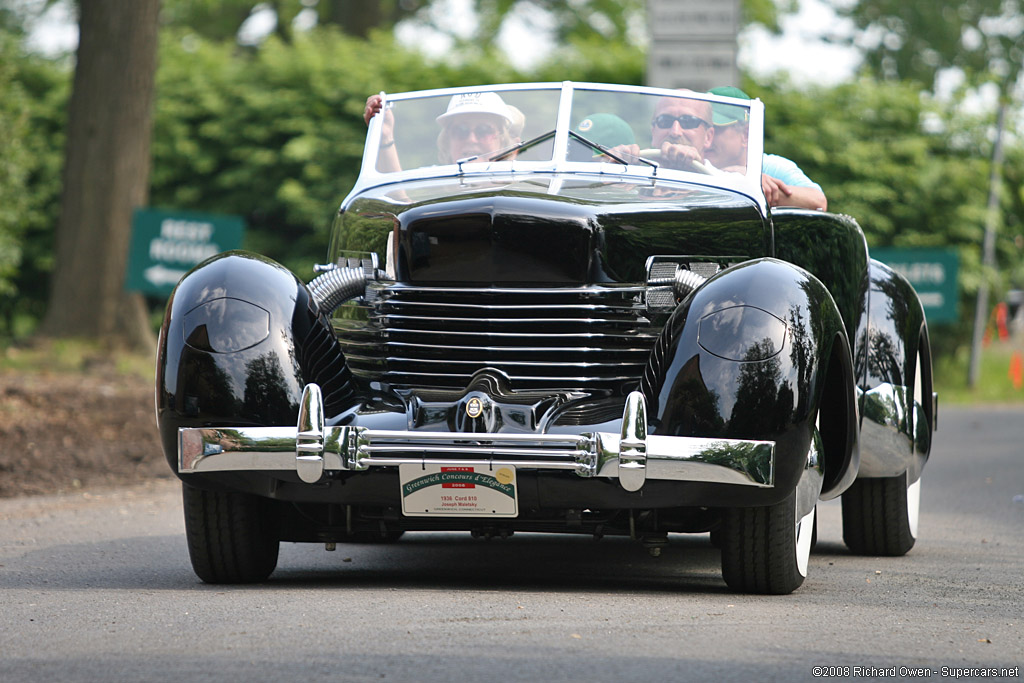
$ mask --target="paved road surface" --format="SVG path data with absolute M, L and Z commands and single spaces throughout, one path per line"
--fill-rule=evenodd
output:
M 519 535 L 504 541 L 476 541 L 463 534 L 410 535 L 392 546 L 341 546 L 331 554 L 319 546 L 283 545 L 280 566 L 270 583 L 254 587 L 216 587 L 200 584 L 188 565 L 177 485 L 168 481 L 137 489 L 0 501 L 0 681 L 532 681 L 645 681 L 719 680 L 774 681 L 815 680 L 815 665 L 832 674 L 909 677 L 911 667 L 927 667 L 935 680 L 959 667 L 1008 667 L 1017 681 L 1024 666 L 1024 409 L 957 409 L 943 408 L 937 446 L 925 473 L 919 545 L 905 558 L 853 557 L 842 546 L 839 504 L 821 505 L 818 547 L 805 585 L 789 597 L 742 596 L 729 593 L 719 575 L 718 555 L 705 536 L 678 536 L 657 560 L 629 541 Z

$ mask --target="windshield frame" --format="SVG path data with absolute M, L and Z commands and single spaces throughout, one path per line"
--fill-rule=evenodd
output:
M 624 164 L 606 157 L 599 161 L 575 161 L 568 158 L 573 103 L 585 92 L 680 97 L 680 90 L 566 81 L 561 83 L 545 82 L 486 85 L 415 91 L 391 94 L 381 92 L 383 108 L 422 98 L 435 98 L 486 92 L 509 93 L 520 91 L 549 91 L 558 97 L 558 107 L 553 130 L 553 147 L 550 159 L 534 160 L 512 159 L 471 163 L 464 159 L 394 171 L 382 171 L 377 167 L 384 116 L 374 116 L 369 124 L 359 176 L 343 207 L 358 195 L 373 187 L 397 184 L 424 179 L 529 173 L 599 176 L 612 181 L 681 182 L 725 189 L 748 196 L 766 213 L 767 205 L 761 186 L 761 172 L 763 149 L 763 104 L 759 99 L 743 100 L 704 93 L 686 91 L 685 98 L 744 108 L 749 112 L 746 173 L 724 173 L 713 175 L 675 169 L 646 159 Z M 557 182 L 549 191 L 557 192 Z

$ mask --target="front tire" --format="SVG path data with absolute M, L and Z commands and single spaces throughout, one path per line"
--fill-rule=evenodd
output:
M 265 580 L 276 568 L 279 550 L 279 540 L 272 534 L 267 513 L 267 500 L 247 494 L 199 489 L 183 483 L 183 500 L 187 544 L 193 569 L 198 577 L 206 583 L 253 583 Z
M 722 528 L 722 573 L 727 585 L 735 591 L 763 594 L 787 594 L 801 586 L 806 576 L 815 523 L 815 507 L 803 518 L 797 519 L 796 497 L 795 492 L 781 502 L 767 507 L 729 509 L 726 513 Z
M 906 473 L 894 477 L 859 479 L 842 496 L 843 538 L 849 549 L 855 554 L 881 556 L 900 556 L 906 554 L 916 543 L 921 479 L 908 486 Z

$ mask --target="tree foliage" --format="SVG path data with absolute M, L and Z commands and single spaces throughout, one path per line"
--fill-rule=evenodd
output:
M 853 215 L 862 224 L 871 246 L 923 246 L 962 245 L 980 236 L 979 210 L 985 203 L 985 160 L 977 156 L 976 149 L 937 125 L 934 132 L 926 131 L 926 124 L 939 114 L 922 99 L 917 88 L 908 83 L 885 83 L 864 79 L 831 88 L 794 92 L 783 88 L 750 86 L 766 103 L 766 149 L 797 160 L 807 173 L 826 189 L 831 211 Z
M 28 208 L 27 194 L 23 191 L 30 168 L 28 153 L 23 143 L 28 131 L 28 98 L 23 88 L 15 79 L 14 66 L 17 47 L 10 37 L 0 34 L 0 92 L 6 93 L 0 102 L 0 148 L 5 152 L 0 158 L 0 297 L 12 297 L 16 292 L 13 280 L 21 261 L 22 224 L 21 219 Z
M 647 0 L 467 0 L 464 5 L 444 0 L 165 0 L 162 21 L 167 26 L 192 31 L 210 40 L 235 40 L 245 23 L 260 13 L 274 21 L 274 35 L 285 42 L 292 41 L 295 24 L 334 27 L 349 36 L 366 39 L 375 31 L 390 32 L 401 22 L 408 21 L 446 35 L 464 50 L 473 50 L 485 54 L 497 47 L 499 36 L 513 19 L 520 21 L 533 33 L 548 33 L 556 45 L 601 40 L 607 45 L 621 44 L 635 47 L 644 40 Z M 779 31 L 779 17 L 797 10 L 797 0 L 741 0 L 745 23 L 762 25 L 774 32 Z M 451 11 L 461 7 L 475 20 L 468 33 L 463 33 L 463 24 L 452 21 Z
M 482 45 L 431 59 L 397 42 L 389 32 L 371 30 L 369 39 L 354 37 L 326 20 L 309 30 L 270 36 L 257 47 L 240 46 L 236 40 L 242 7 L 249 16 L 255 4 L 248 0 L 165 0 L 154 122 L 150 203 L 157 207 L 243 215 L 248 225 L 245 247 L 269 255 L 308 279 L 312 264 L 325 258 L 328 225 L 358 172 L 365 133 L 361 110 L 368 94 L 481 83 L 563 79 L 642 84 L 646 59 L 642 48 L 592 30 L 569 35 L 553 55 L 528 72 L 517 71 L 495 50 Z M 985 120 L 922 96 L 918 85 L 906 81 L 868 78 L 834 87 L 797 88 L 785 80 L 743 83 L 745 91 L 766 101 L 768 150 L 795 159 L 826 191 L 832 211 L 853 215 L 864 228 L 871 246 L 952 246 L 960 248 L 964 280 L 970 292 L 981 278 L 977 246 L 983 233 L 988 149 Z M 60 192 L 60 173 L 70 73 L 66 64 L 24 54 L 19 34 L 0 29 L 0 142 L 6 150 L 0 168 L 0 262 L 17 264 L 0 273 L 0 286 L 17 287 L 17 297 L 0 296 L 8 307 L 38 318 L 46 300 Z M 1011 144 L 1006 157 L 1005 227 L 998 245 L 1001 264 L 1020 264 L 1024 229 L 1024 149 Z M 166 13 L 188 6 L 209 13 L 204 21 Z M 747 0 L 745 8 L 762 4 L 769 22 L 778 10 L 772 0 Z M 496 8 L 511 12 L 521 0 L 491 1 Z M 233 6 L 236 14 L 219 20 L 214 13 Z
M 304 23 L 334 26 L 348 35 L 366 39 L 372 30 L 390 30 L 399 21 L 414 16 L 432 3 L 424 0 L 318 0 L 314 2 L 301 0 L 165 0 L 162 20 L 166 26 L 192 31 L 208 39 L 220 41 L 236 39 L 245 23 L 259 13 L 264 13 L 275 23 L 273 32 L 281 41 L 290 42 L 296 19 L 303 15 Z
M 852 4 L 845 0 L 830 0 L 838 13 L 852 19 L 859 30 L 857 41 L 865 50 L 866 63 L 872 73 L 888 80 L 915 80 L 933 89 L 938 72 L 952 67 L 962 70 L 973 83 L 992 81 L 1012 86 L 1017 82 L 1024 57 L 1024 2 L 1020 0 L 930 0 L 926 2 L 908 2 L 904 0 L 858 0 Z
M 62 64 L 24 53 L 19 32 L 8 33 L 0 31 L 0 149 L 4 150 L 0 158 L 0 334 L 10 332 L 15 314 L 22 313 L 38 319 L 43 313 L 49 272 L 52 268 L 52 236 L 58 213 L 66 103 L 68 91 L 68 71 Z

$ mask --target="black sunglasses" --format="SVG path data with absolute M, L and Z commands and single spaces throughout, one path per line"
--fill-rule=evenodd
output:
M 450 132 L 453 137 L 460 140 L 464 140 L 468 138 L 471 133 L 475 134 L 476 138 L 481 139 L 487 138 L 497 134 L 497 129 L 493 126 L 489 124 L 478 124 L 472 127 L 465 124 L 456 124 L 451 126 Z
M 676 121 L 682 129 L 694 129 L 701 125 L 710 126 L 708 122 L 697 116 L 686 114 L 677 117 L 667 114 L 661 114 L 654 118 L 653 122 L 655 126 L 661 129 L 670 129 Z

